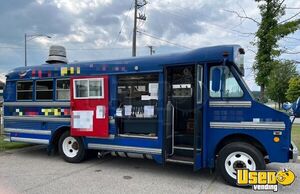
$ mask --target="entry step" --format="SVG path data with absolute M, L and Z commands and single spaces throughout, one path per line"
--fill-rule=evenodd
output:
M 189 145 L 185 145 L 181 144 L 182 145 L 178 145 L 174 146 L 174 149 L 181 150 L 188 150 L 193 151 L 194 149 L 194 147 Z M 197 151 L 201 151 L 201 148 L 198 148 Z
M 187 157 L 174 155 L 171 157 L 166 159 L 166 162 L 178 163 L 182 164 L 193 165 L 194 163 L 193 158 L 189 157 Z
M 193 151 L 195 149 L 193 147 L 185 145 L 177 145 L 179 146 L 174 146 L 174 149 L 183 150 L 189 150 Z

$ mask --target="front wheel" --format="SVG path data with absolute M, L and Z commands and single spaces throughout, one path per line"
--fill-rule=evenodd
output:
M 82 139 L 78 137 L 75 137 L 71 136 L 69 131 L 65 131 L 67 132 L 63 133 L 59 140 L 59 152 L 63 159 L 68 162 L 73 163 L 78 163 L 82 161 L 85 157 L 86 153 Z
M 236 183 L 237 176 L 236 169 L 241 168 L 246 168 L 252 171 L 257 170 L 264 170 L 266 167 L 263 155 L 262 154 L 258 149 L 250 144 L 242 142 L 234 142 L 229 144 L 228 144 L 220 150 L 219 155 L 217 161 L 217 167 L 225 181 L 232 185 L 237 186 Z

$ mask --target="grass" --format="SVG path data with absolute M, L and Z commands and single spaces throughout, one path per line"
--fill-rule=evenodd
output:
M 26 147 L 31 145 L 24 143 L 18 143 L 14 142 L 14 143 L 4 141 L 4 137 L 2 136 L 0 136 L 0 152 L 2 152 L 8 150 L 21 148 Z
M 300 148 L 300 125 L 298 124 L 299 125 L 294 124 L 293 126 L 292 133 L 292 139 L 298 148 Z

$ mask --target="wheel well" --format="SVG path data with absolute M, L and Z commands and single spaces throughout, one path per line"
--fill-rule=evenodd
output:
M 245 142 L 250 144 L 256 147 L 263 155 L 264 156 L 268 155 L 267 151 L 266 150 L 262 144 L 259 141 L 252 137 L 248 135 L 242 134 L 235 134 L 227 136 L 220 141 L 217 146 L 215 153 L 216 156 L 222 148 L 226 145 L 233 142 Z
M 68 126 L 64 126 L 59 128 L 55 131 L 55 132 L 52 137 L 51 144 L 55 150 L 58 150 L 58 142 L 61 135 L 66 131 L 70 130 L 70 127 Z

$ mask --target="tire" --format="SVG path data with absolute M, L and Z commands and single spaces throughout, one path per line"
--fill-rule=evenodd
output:
M 72 163 L 78 163 L 84 160 L 86 156 L 86 152 L 82 139 L 79 137 L 75 137 L 71 136 L 69 131 L 65 131 L 61 136 L 59 140 L 59 144 L 58 145 L 59 149 L 59 153 L 62 158 L 66 161 Z
M 236 183 L 236 174 L 234 169 L 237 168 L 247 168 L 250 170 L 264 170 L 266 169 L 266 165 L 262 153 L 255 147 L 248 143 L 242 142 L 234 142 L 226 145 L 219 152 L 217 160 L 217 168 L 224 180 L 231 185 L 235 186 L 239 186 Z

